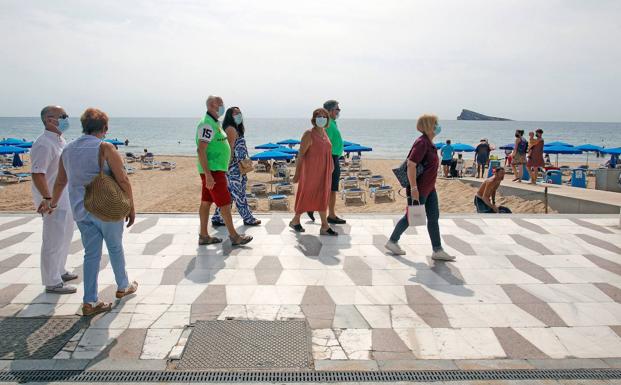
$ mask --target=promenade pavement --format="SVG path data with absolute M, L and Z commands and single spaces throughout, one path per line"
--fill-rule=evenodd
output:
M 433 262 L 426 228 L 410 228 L 401 240 L 406 256 L 391 256 L 383 247 L 398 217 L 393 215 L 348 216 L 348 225 L 336 226 L 340 237 L 319 236 L 319 225 L 302 222 L 307 232 L 296 235 L 288 226 L 289 215 L 262 215 L 263 226 L 240 229 L 256 239 L 247 247 L 231 249 L 230 244 L 197 246 L 198 217 L 184 214 L 139 215 L 136 224 L 124 234 L 128 276 L 141 284 L 136 295 L 117 302 L 111 313 L 98 316 L 77 332 L 51 360 L 35 361 L 2 359 L 0 368 L 66 367 L 167 369 L 180 357 L 193 325 L 198 320 L 275 320 L 306 319 L 312 334 L 312 356 L 316 370 L 465 369 L 492 368 L 621 367 L 621 232 L 618 215 L 576 215 L 444 216 L 440 220 L 444 249 L 458 257 L 455 263 Z M 39 216 L 26 214 L 0 214 L 0 317 L 72 316 L 79 312 L 82 296 L 81 283 L 76 294 L 62 296 L 43 293 L 39 268 L 42 222 Z M 99 276 L 101 299 L 112 300 L 116 288 L 110 264 L 104 256 Z M 81 275 L 83 248 L 76 228 L 67 267 Z M 211 234 L 225 236 L 225 229 Z

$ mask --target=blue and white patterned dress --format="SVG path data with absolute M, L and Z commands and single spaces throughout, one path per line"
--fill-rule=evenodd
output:
M 241 174 L 239 163 L 239 161 L 248 158 L 248 152 L 246 142 L 244 137 L 238 136 L 235 142 L 233 152 L 233 158 L 229 165 L 227 175 L 228 189 L 240 215 L 245 223 L 253 223 L 255 220 L 249 207 L 246 198 L 247 176 Z M 217 208 L 212 218 L 212 223 L 222 224 L 224 221 L 221 215 L 219 207 Z

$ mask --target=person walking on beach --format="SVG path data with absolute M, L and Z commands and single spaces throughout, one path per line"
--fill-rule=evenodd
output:
M 59 294 L 71 294 L 77 291 L 76 287 L 64 283 L 76 279 L 77 275 L 66 271 L 65 266 L 74 230 L 73 216 L 70 210 L 69 198 L 67 194 L 63 193 L 58 200 L 58 207 L 53 214 L 43 216 L 42 242 L 40 260 L 42 282 L 47 292 Z M 53 188 L 58 172 L 60 157 L 66 142 L 62 135 L 69 127 L 68 115 L 61 106 L 46 106 L 41 111 L 41 117 L 44 127 L 44 132 L 34 141 L 31 150 L 32 195 L 35 207 L 43 206 L 47 211 L 51 202 Z
M 530 174 L 531 184 L 536 184 L 539 169 L 545 167 L 545 162 L 543 154 L 544 148 L 543 129 L 536 129 L 536 136 L 532 143 L 529 144 L 528 152 L 529 154 L 527 163 L 527 167 Z
M 491 149 L 486 139 L 482 138 L 475 150 L 475 156 L 477 167 L 477 178 L 485 178 L 485 170 L 487 165 L 489 161 L 489 156 Z
M 245 128 L 241 111 L 238 107 L 231 107 L 226 112 L 222 125 L 226 134 L 232 153 L 231 161 L 229 165 L 227 175 L 228 189 L 246 226 L 257 226 L 261 224 L 261 221 L 253 217 L 251 210 L 248 204 L 246 196 L 247 176 L 242 173 L 240 162 L 248 158 L 248 151 L 245 136 Z M 215 212 L 211 220 L 214 227 L 225 225 L 220 208 L 216 208 Z
M 513 170 L 515 177 L 513 180 L 515 182 L 521 183 L 523 172 L 523 166 L 526 162 L 526 154 L 528 146 L 528 142 L 523 138 L 524 130 L 516 130 L 515 134 L 515 138 L 514 147 L 512 155 L 512 164 Z
M 438 123 L 438 118 L 434 115 L 424 115 L 418 118 L 416 128 L 422 134 L 414 142 L 407 159 L 407 171 L 409 184 L 405 191 L 408 198 L 408 203 L 424 205 L 427 219 L 427 229 L 431 240 L 433 252 L 432 260 L 452 261 L 456 258 L 443 251 L 441 240 L 439 224 L 439 206 L 438 197 L 435 187 L 439 162 L 436 148 L 432 139 L 441 132 L 441 127 Z M 385 246 L 392 254 L 401 255 L 407 254 L 398 244 L 399 239 L 409 226 L 406 213 L 399 221 Z M 418 163 L 423 166 L 422 174 L 418 175 L 417 167 Z
M 305 132 L 302 137 L 296 165 L 296 170 L 293 182 L 298 184 L 295 203 L 295 214 L 289 226 L 297 232 L 304 232 L 305 230 L 300 223 L 301 213 L 318 211 L 321 219 L 321 227 L 320 234 L 335 236 L 339 234 L 330 227 L 327 216 L 327 211 L 330 200 L 334 166 L 332 146 L 325 129 L 329 124 L 328 120 L 329 112 L 322 108 L 313 111 L 311 122 L 313 127 Z
M 454 153 L 454 149 L 451 144 L 451 140 L 446 140 L 446 144 L 440 149 L 442 157 L 441 165 L 443 166 L 444 177 L 447 178 L 449 177 L 449 172 L 453 159 Z
M 486 179 L 481 185 L 474 198 L 474 205 L 478 213 L 499 213 L 499 208 L 495 204 L 496 193 L 505 175 L 505 170 L 501 167 L 497 167 L 492 177 Z
M 197 166 L 202 183 L 201 201 L 199 211 L 200 222 L 199 245 L 213 244 L 223 242 L 220 238 L 209 236 L 208 232 L 209 214 L 211 206 L 214 202 L 221 209 L 220 213 L 229 233 L 230 242 L 234 246 L 244 245 L 252 241 L 252 237 L 237 232 L 234 226 L 231 211 L 231 195 L 228 190 L 226 174 L 231 156 L 231 149 L 226 134 L 222 129 L 218 120 L 224 113 L 224 105 L 222 99 L 217 96 L 209 96 L 206 102 L 207 110 L 204 118 L 200 120 L 197 126 L 195 139 L 198 157 Z
M 338 217 L 335 210 L 337 194 L 339 190 L 340 176 L 340 165 L 339 160 L 342 156 L 344 151 L 344 143 L 336 121 L 339 117 L 341 109 L 337 100 L 328 100 L 323 104 L 323 108 L 328 111 L 329 117 L 329 123 L 326 132 L 332 146 L 332 158 L 334 166 L 331 177 L 331 190 L 329 202 L 328 222 L 334 224 L 345 224 L 346 220 Z M 308 216 L 314 221 L 314 216 L 312 211 L 308 211 Z
M 108 131 L 108 117 L 104 112 L 94 108 L 88 108 L 80 118 L 83 131 L 83 135 L 66 146 L 61 155 L 58 174 L 49 206 L 42 204 L 38 212 L 54 214 L 66 186 L 69 185 L 69 198 L 74 218 L 80 232 L 85 254 L 83 263 L 84 289 L 82 313 L 86 316 L 112 310 L 112 304 L 98 300 L 98 282 L 103 242 L 105 241 L 117 285 L 116 298 L 120 299 L 137 291 L 138 284 L 134 281 L 130 283 L 125 267 L 125 259 L 122 241 L 124 221 L 108 222 L 101 220 L 86 210 L 84 205 L 85 187 L 99 174 L 102 167 L 105 173 L 112 176 L 130 199 L 131 209 L 126 221 L 129 228 L 135 221 L 135 213 L 131 184 L 124 168 L 123 160 L 113 145 L 102 140 Z

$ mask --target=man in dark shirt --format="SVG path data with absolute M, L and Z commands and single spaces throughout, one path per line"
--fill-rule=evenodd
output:
M 488 163 L 489 159 L 489 154 L 491 150 L 486 138 L 481 140 L 479 144 L 475 150 L 475 157 L 477 165 L 477 178 L 485 178 L 485 169 Z

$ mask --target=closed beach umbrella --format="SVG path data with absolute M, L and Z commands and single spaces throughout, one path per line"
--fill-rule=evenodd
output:
M 453 145 L 453 147 L 455 152 L 474 152 L 475 150 L 476 149 L 472 146 L 467 144 L 459 143 L 457 143 Z
M 292 139 L 286 139 L 276 143 L 276 144 L 281 145 L 291 145 L 291 146 L 300 144 L 301 142 L 300 140 Z
M 255 146 L 255 149 L 263 149 L 270 150 L 275 149 L 280 147 L 280 145 L 276 144 L 269 142 L 271 143 L 260 144 L 262 145 Z
M 372 148 L 364 146 L 358 145 L 352 145 L 344 147 L 344 152 L 350 153 L 351 152 L 367 152 L 372 151 Z
M 27 149 L 15 146 L 0 145 L 0 154 L 16 154 L 28 152 L 28 150 Z
M 545 142 L 544 147 L 552 147 L 556 146 L 567 147 L 574 147 L 574 146 L 570 144 L 565 142 L 556 141 L 554 142 L 546 143 Z
M 573 147 L 564 146 L 552 145 L 550 146 L 544 146 L 544 153 L 551 154 L 556 154 L 556 166 L 558 166 L 558 155 L 561 154 L 580 154 L 583 152 Z
M 343 141 L 344 148 L 345 147 L 356 145 L 360 145 L 360 144 L 352 142 L 347 141 Z
M 600 152 L 604 149 L 602 147 L 590 144 L 583 144 L 585 145 L 580 145 L 573 148 L 575 148 L 582 151 L 587 153 L 587 167 L 589 164 L 589 153 L 592 152 Z
M 291 159 L 295 156 L 294 155 L 272 150 L 273 151 L 265 151 L 254 155 L 249 158 L 252 160 L 286 160 Z
M 104 141 L 112 144 L 117 146 L 126 144 L 124 142 L 119 140 L 116 138 L 112 139 L 105 139 Z

